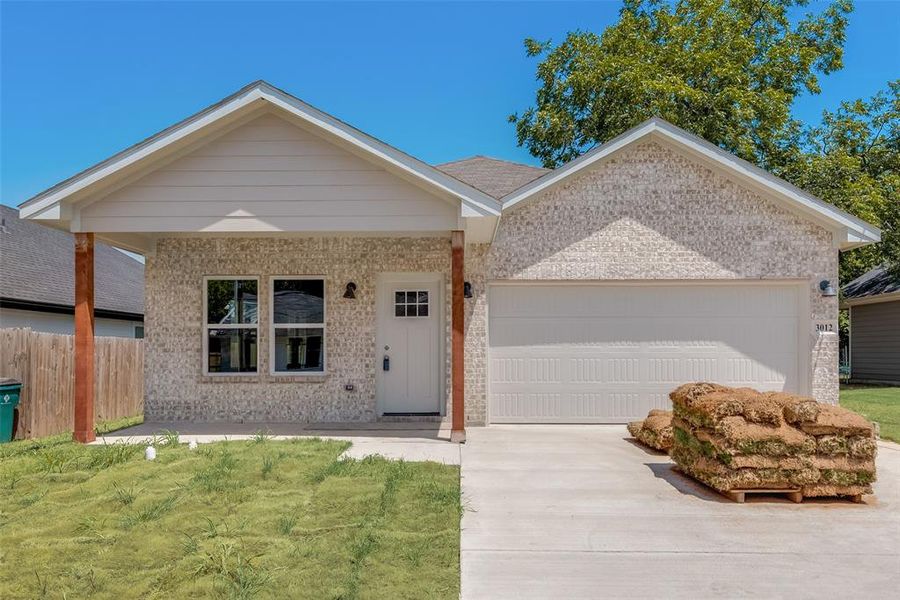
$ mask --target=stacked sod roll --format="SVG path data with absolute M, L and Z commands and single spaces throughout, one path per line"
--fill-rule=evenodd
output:
M 654 409 L 649 411 L 646 419 L 629 423 L 627 427 L 630 434 L 637 440 L 643 444 L 657 450 L 667 452 L 673 447 L 673 433 L 672 424 L 673 412 L 664 410 Z
M 816 402 L 810 398 L 775 392 L 762 393 L 748 388 L 732 388 L 710 383 L 694 383 L 680 386 L 670 394 L 674 412 L 672 457 L 682 471 L 721 492 L 757 489 L 800 489 L 805 497 L 828 496 L 857 496 L 871 493 L 876 474 L 875 466 L 876 444 L 873 425 L 860 415 L 839 407 Z

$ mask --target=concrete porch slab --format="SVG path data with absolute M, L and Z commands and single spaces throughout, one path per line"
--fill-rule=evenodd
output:
M 125 442 L 140 442 L 166 431 L 177 431 L 182 442 L 208 443 L 227 440 L 249 440 L 262 431 L 274 440 L 282 440 L 296 438 L 319 438 L 349 441 L 352 445 L 342 456 L 358 459 L 371 455 L 378 455 L 391 459 L 411 461 L 431 461 L 454 465 L 460 465 L 460 448 L 458 444 L 450 443 L 450 427 L 442 423 L 401 422 L 381 423 L 336 423 L 314 424 L 278 423 L 226 423 L 159 422 L 143 424 L 120 430 L 98 437 L 94 444 Z

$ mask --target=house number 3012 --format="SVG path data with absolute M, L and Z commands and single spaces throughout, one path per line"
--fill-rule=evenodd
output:
M 835 332 L 836 328 L 834 323 L 826 322 L 822 323 L 815 323 L 816 331 L 820 333 L 827 332 Z

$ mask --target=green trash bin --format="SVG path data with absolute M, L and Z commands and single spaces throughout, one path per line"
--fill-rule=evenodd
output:
M 14 433 L 14 424 L 16 408 L 19 403 L 21 389 L 22 385 L 20 381 L 9 378 L 0 378 L 0 443 L 12 441 Z

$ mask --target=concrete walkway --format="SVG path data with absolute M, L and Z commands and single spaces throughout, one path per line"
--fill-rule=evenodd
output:
M 462 449 L 462 487 L 467 510 L 462 521 L 462 599 L 591 598 L 885 598 L 900 590 L 900 445 L 884 443 L 879 450 L 877 495 L 864 506 L 841 501 L 816 501 L 796 505 L 774 497 L 748 499 L 748 504 L 737 505 L 674 472 L 666 456 L 649 452 L 629 442 L 623 426 L 496 426 L 468 429 L 468 442 Z
M 275 439 L 287 439 L 305 437 L 315 437 L 348 441 L 353 444 L 342 456 L 359 459 L 369 455 L 380 455 L 390 459 L 402 459 L 408 461 L 431 461 L 454 465 L 460 465 L 460 446 L 449 442 L 449 428 L 439 423 L 382 423 L 353 425 L 345 424 L 306 426 L 302 424 L 275 423 L 206 423 L 173 422 L 169 423 L 146 423 L 99 436 L 94 444 L 111 443 L 124 441 L 133 442 L 149 439 L 165 430 L 177 431 L 181 442 L 207 443 L 226 440 L 249 440 L 261 432 Z

